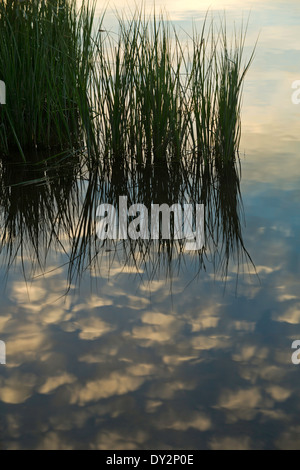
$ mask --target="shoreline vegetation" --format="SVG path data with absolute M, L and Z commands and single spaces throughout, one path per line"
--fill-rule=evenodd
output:
M 25 162 L 45 159 L 45 152 L 52 158 L 61 155 L 69 156 L 80 151 L 88 164 L 103 163 L 123 165 L 141 165 L 192 162 L 217 170 L 237 161 L 241 130 L 240 113 L 244 78 L 253 58 L 254 50 L 247 62 L 242 61 L 247 28 L 241 27 L 229 39 L 224 19 L 217 27 L 206 18 L 199 33 L 194 26 L 193 34 L 182 41 L 182 37 L 163 14 L 147 16 L 143 10 L 136 11 L 130 19 L 118 17 L 119 31 L 117 35 L 105 30 L 105 15 L 95 25 L 95 3 L 86 0 L 79 9 L 75 0 L 5 0 L 0 4 L 0 79 L 6 83 L 8 102 L 0 107 L 0 157 L 12 159 L 15 154 Z
M 241 130 L 241 103 L 244 78 L 253 58 L 253 51 L 248 61 L 242 61 L 247 28 L 242 28 L 229 37 L 224 19 L 217 25 L 206 16 L 199 33 L 195 25 L 192 35 L 177 30 L 164 14 L 147 16 L 143 10 L 136 11 L 130 18 L 118 17 L 118 34 L 105 30 L 105 13 L 96 25 L 94 3 L 85 0 L 79 10 L 75 0 L 7 0 L 0 3 L 0 79 L 6 83 L 6 105 L 0 105 L 0 193 L 3 233 L 0 239 L 0 253 L 4 253 L 9 268 L 26 253 L 34 268 L 45 269 L 50 246 L 57 246 L 68 254 L 68 279 L 70 283 L 91 267 L 101 268 L 102 254 L 123 255 L 124 265 L 145 269 L 151 278 L 162 268 L 172 277 L 173 270 L 185 264 L 185 243 L 176 239 L 152 241 L 134 240 L 103 242 L 94 237 L 98 203 L 115 203 L 120 195 L 127 196 L 131 204 L 139 203 L 149 207 L 153 204 L 203 204 L 205 208 L 204 223 L 205 246 L 192 256 L 198 273 L 211 264 L 215 273 L 226 279 L 230 258 L 239 266 L 253 261 L 245 247 L 242 234 L 243 210 L 240 188 L 239 146 Z
M 92 43 L 91 39 L 94 16 L 94 11 L 88 4 L 77 11 L 76 0 L 23 0 L 4 0 L 0 5 L 0 77 L 6 83 L 7 103 L 0 110 L 0 148 L 1 156 L 18 153 L 24 161 L 31 161 L 30 152 L 34 151 L 71 149 L 82 144 L 83 134 L 83 119 L 88 96 L 88 89 L 91 73 L 90 63 L 92 51 Z

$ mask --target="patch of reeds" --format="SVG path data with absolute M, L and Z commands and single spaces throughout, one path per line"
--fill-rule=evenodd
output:
M 122 165 L 129 162 L 144 164 L 178 162 L 191 157 L 202 164 L 218 167 L 236 160 L 241 132 L 240 123 L 241 97 L 243 81 L 254 54 L 244 64 L 243 53 L 246 30 L 235 32 L 229 40 L 224 20 L 217 29 L 206 19 L 199 34 L 195 27 L 192 37 L 186 35 L 185 40 L 163 15 L 148 17 L 140 9 L 130 19 L 120 17 L 118 34 L 102 30 L 93 35 L 94 10 L 86 1 L 78 12 L 74 0 L 40 0 L 24 1 L 8 0 L 1 3 L 0 12 L 0 77 L 7 85 L 7 105 L 0 108 L 0 151 L 8 153 L 16 145 L 24 158 L 24 148 L 56 147 L 71 148 L 84 144 L 89 160 L 112 162 Z
M 94 18 L 94 9 L 89 2 L 84 2 L 82 7 L 78 9 L 75 0 L 5 0 L 0 2 L 0 79 L 5 82 L 7 91 L 6 105 L 0 107 L 0 149 L 1 155 L 13 153 L 16 149 L 26 159 L 25 153 L 29 149 L 45 150 L 51 148 L 71 148 L 78 145 L 85 137 L 84 132 L 87 122 L 86 117 L 89 110 L 89 80 L 93 57 L 92 29 Z
M 107 159 L 122 162 L 132 159 L 140 163 L 155 163 L 180 161 L 184 158 L 191 156 L 206 164 L 213 159 L 219 166 L 235 160 L 237 153 L 241 134 L 240 121 L 241 97 L 244 78 L 254 54 L 243 64 L 243 53 L 246 31 L 234 32 L 232 37 L 228 39 L 225 22 L 221 21 L 219 30 L 205 20 L 200 34 L 195 28 L 192 36 L 184 40 L 163 16 L 147 18 L 139 12 L 131 19 L 119 18 L 119 33 L 117 37 L 103 32 L 98 41 L 98 60 L 93 89 L 95 93 L 93 100 L 98 117 L 97 122 L 99 145 Z

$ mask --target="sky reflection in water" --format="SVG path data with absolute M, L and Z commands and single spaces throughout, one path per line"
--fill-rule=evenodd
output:
M 242 195 L 247 226 L 243 231 L 245 245 L 255 264 L 259 279 L 251 266 L 241 266 L 237 289 L 236 264 L 230 262 L 225 291 L 223 279 L 215 275 L 210 264 L 193 280 L 198 271 L 196 263 L 187 256 L 180 269 L 174 269 L 171 280 L 161 272 L 150 281 L 145 265 L 124 267 L 124 259 L 112 259 L 115 252 L 103 251 L 100 271 L 92 268 L 83 274 L 79 284 L 72 277 L 69 294 L 65 296 L 69 266 L 62 266 L 65 260 L 62 247 L 58 245 L 56 253 L 50 253 L 45 276 L 31 278 L 25 283 L 21 263 L 15 263 L 2 290 L 0 336 L 7 344 L 7 366 L 0 366 L 0 444 L 2 448 L 44 448 L 153 449 L 300 448 L 299 403 L 299 368 L 291 363 L 291 342 L 300 338 L 299 259 L 299 129 L 300 107 L 291 104 L 291 83 L 300 78 L 298 21 L 300 12 L 298 2 L 279 2 L 243 2 L 244 11 L 252 7 L 248 38 L 250 47 L 261 29 L 256 56 L 245 83 L 242 150 Z M 171 18 L 186 27 L 198 8 L 198 2 L 191 2 L 187 12 L 178 4 L 165 2 Z M 240 18 L 239 2 L 229 1 L 228 18 Z M 26 253 L 24 267 L 27 274 L 33 265 Z M 224 7 L 224 2 L 210 2 L 218 9 Z M 4 283 L 6 267 L 4 258 L 2 271 Z

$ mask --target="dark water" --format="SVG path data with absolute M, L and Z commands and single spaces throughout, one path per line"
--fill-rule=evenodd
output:
M 128 182 L 126 174 L 115 169 L 109 182 L 103 183 L 96 173 L 84 171 L 76 163 L 40 170 L 3 165 L 1 172 L 1 279 L 0 340 L 5 341 L 7 349 L 6 365 L 0 365 L 0 444 L 3 449 L 41 448 L 46 449 L 153 449 L 300 448 L 299 404 L 300 367 L 291 362 L 293 340 L 300 338 L 299 259 L 300 198 L 299 143 L 300 106 L 291 103 L 292 81 L 300 79 L 298 22 L 300 9 L 295 1 L 285 4 L 266 2 L 253 10 L 249 42 L 262 30 L 255 61 L 246 82 L 243 119 L 241 200 L 238 193 L 239 181 L 233 171 L 222 183 L 213 184 L 203 177 L 194 179 L 177 169 L 165 173 L 136 175 Z M 99 200 L 112 200 L 126 192 L 133 200 L 173 202 L 183 197 L 206 198 L 207 226 L 212 231 L 205 255 L 185 252 L 176 242 L 165 245 L 111 243 L 101 247 L 94 235 L 94 210 Z M 239 18 L 239 10 L 236 4 L 228 13 Z M 38 180 L 28 185 L 19 184 L 29 180 Z M 256 266 L 250 263 L 245 248 Z

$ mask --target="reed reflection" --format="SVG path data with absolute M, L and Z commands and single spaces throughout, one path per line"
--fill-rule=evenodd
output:
M 8 271 L 17 261 L 22 263 L 25 277 L 34 276 L 38 270 L 47 273 L 47 263 L 52 253 L 60 252 L 63 256 L 63 264 L 67 266 L 67 283 L 78 282 L 86 270 L 93 269 L 94 276 L 103 272 L 103 258 L 109 253 L 110 264 L 118 260 L 120 268 L 129 267 L 145 272 L 149 280 L 158 275 L 171 279 L 175 272 L 179 273 L 183 264 L 193 261 L 196 265 L 198 273 L 210 264 L 215 272 L 226 279 L 230 259 L 238 264 L 246 260 L 252 262 L 243 241 L 241 221 L 243 217 L 239 167 L 237 163 L 218 166 L 214 163 L 209 166 L 187 158 L 184 163 L 164 163 L 160 165 L 121 165 L 116 162 L 109 166 L 84 167 L 81 156 L 47 165 L 13 165 L 3 162 L 1 168 L 1 253 Z M 175 239 L 171 229 L 171 239 L 140 240 L 99 240 L 96 233 L 96 211 L 99 204 L 108 203 L 117 206 L 119 196 L 127 196 L 128 206 L 140 203 L 150 208 L 152 204 L 205 204 L 204 230 L 205 246 L 193 253 L 185 250 L 186 240 Z M 29 260 L 30 272 L 26 272 L 25 266 Z

